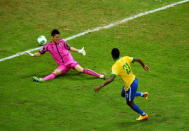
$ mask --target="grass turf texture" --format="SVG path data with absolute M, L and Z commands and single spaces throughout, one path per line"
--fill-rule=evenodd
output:
M 113 62 L 109 53 L 113 47 L 120 47 L 122 55 L 128 55 L 142 58 L 146 64 L 151 65 L 151 72 L 146 72 L 137 64 L 133 64 L 133 69 L 139 80 L 139 91 L 149 91 L 151 95 L 148 101 L 141 98 L 136 99 L 136 103 L 150 116 L 150 121 L 138 122 L 134 120 L 138 115 L 125 105 L 124 99 L 120 97 L 122 82 L 117 78 L 115 82 L 106 87 L 97 94 L 93 92 L 93 88 L 104 81 L 73 71 L 69 72 L 65 77 L 59 77 L 55 80 L 40 84 L 30 81 L 33 75 L 43 76 L 49 74 L 56 66 L 48 53 L 40 58 L 32 58 L 25 56 L 6 61 L 0 63 L 0 126 L 1 130 L 119 130 L 139 130 L 144 131 L 155 130 L 162 131 L 166 130 L 176 131 L 189 129 L 187 124 L 189 119 L 188 102 L 188 82 L 189 74 L 188 70 L 189 26 L 189 4 L 187 3 L 173 8 L 143 17 L 134 20 L 111 29 L 100 31 L 69 41 L 70 44 L 76 47 L 80 47 L 85 46 L 87 51 L 86 57 L 73 53 L 74 56 L 82 66 L 86 67 L 108 74 L 111 72 L 111 66 Z M 67 0 L 65 3 L 59 3 L 57 9 L 53 3 L 43 3 L 39 1 L 39 5 L 33 5 L 28 1 L 21 5 L 8 10 L 7 7 L 20 3 L 3 3 L 8 6 L 1 6 L 0 18 L 4 18 L 11 14 L 14 18 L 8 17 L 9 19 L 1 19 L 1 40 L 2 44 L 0 56 L 3 57 L 35 46 L 33 42 L 36 38 L 44 32 L 46 36 L 53 27 L 59 28 L 65 37 L 69 36 L 89 28 L 105 24 L 118 19 L 143 11 L 159 7 L 172 2 L 165 1 L 161 2 L 150 1 L 128 0 L 127 2 L 121 1 L 117 3 L 116 1 L 95 1 L 98 3 L 85 3 L 82 8 L 78 7 L 83 3 L 75 3 L 69 4 Z M 29 10 L 24 6 L 29 6 L 32 13 L 28 16 L 23 10 L 27 12 Z M 109 13 L 109 8 L 114 11 Z M 46 17 L 42 17 L 44 12 Z M 66 5 L 63 9 L 60 7 Z

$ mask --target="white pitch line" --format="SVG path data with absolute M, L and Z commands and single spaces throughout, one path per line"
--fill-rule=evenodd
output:
M 103 29 L 107 29 L 118 25 L 132 20 L 137 18 L 140 17 L 153 13 L 163 10 L 173 7 L 177 5 L 182 4 L 188 2 L 189 2 L 189 0 L 181 0 L 183 1 L 176 2 L 169 5 L 168 5 L 155 9 L 140 13 L 130 17 L 120 20 L 104 26 L 99 27 L 89 30 L 87 30 L 78 34 L 74 35 L 64 39 L 66 41 L 74 39 L 81 36 L 85 35 L 89 33 L 98 31 Z M 17 53 L 13 55 L 3 58 L 0 59 L 0 62 L 10 59 L 20 56 L 26 53 L 26 52 L 30 52 L 35 51 L 41 49 L 41 47 L 36 48 L 30 49 L 29 50 Z

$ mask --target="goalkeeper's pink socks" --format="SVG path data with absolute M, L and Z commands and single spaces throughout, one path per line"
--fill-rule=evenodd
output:
M 56 74 L 53 73 L 43 78 L 43 80 L 48 81 L 46 80 L 50 80 L 56 78 Z
M 94 76 L 99 77 L 102 75 L 95 72 L 92 70 L 88 69 L 84 69 L 83 73 Z
M 102 75 L 100 74 L 99 74 L 89 69 L 84 69 L 83 73 L 94 76 L 99 77 Z M 41 78 L 46 81 L 48 80 L 51 80 L 55 78 L 56 78 L 57 75 L 53 73 L 49 75 L 44 77 L 45 78 Z

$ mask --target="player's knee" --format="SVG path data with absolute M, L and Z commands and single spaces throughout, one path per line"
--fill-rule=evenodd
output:
M 78 69 L 77 71 L 81 73 L 83 72 L 83 69 Z
M 60 75 L 62 73 L 61 70 L 55 70 L 53 73 L 57 75 Z
M 82 73 L 83 71 L 84 73 L 84 69 L 79 65 L 78 65 L 74 67 L 75 70 Z
M 77 68 L 76 70 L 81 73 L 85 70 L 82 68 Z
M 127 105 L 131 107 L 135 104 L 131 101 L 127 101 Z

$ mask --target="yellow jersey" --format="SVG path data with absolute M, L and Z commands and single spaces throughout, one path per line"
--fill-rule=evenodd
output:
M 117 60 L 116 61 L 113 65 L 112 68 L 112 76 L 120 76 L 122 79 L 124 83 L 125 87 L 125 91 L 129 91 L 128 90 L 135 79 L 135 75 L 133 73 L 131 68 L 131 64 L 133 61 L 133 57 L 123 56 L 125 57 L 122 57 Z

